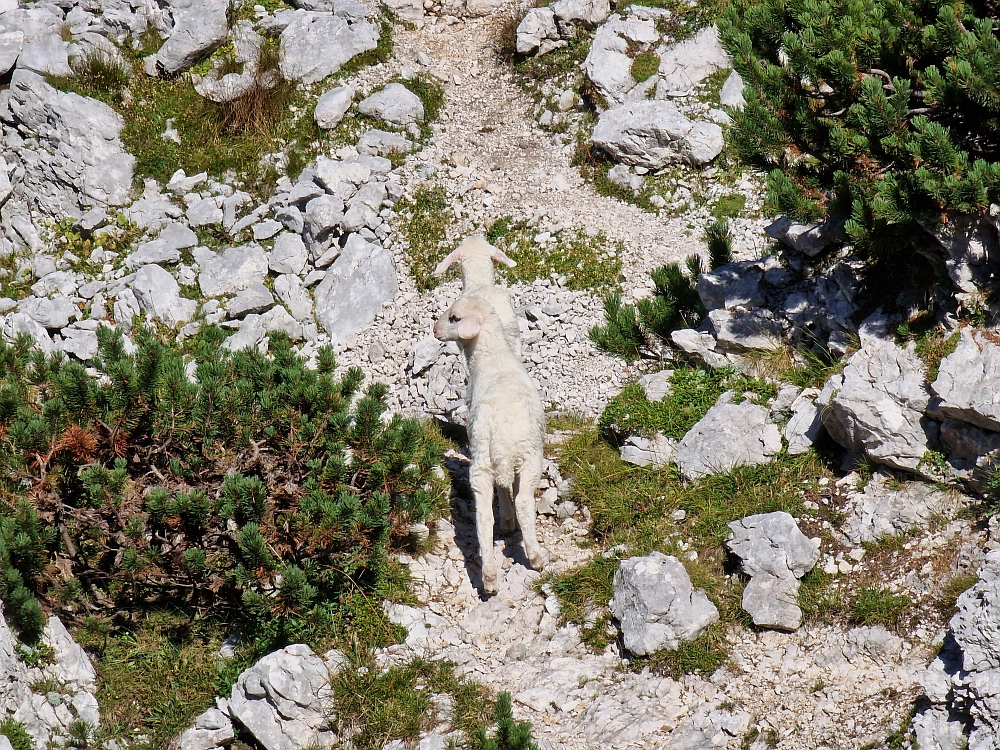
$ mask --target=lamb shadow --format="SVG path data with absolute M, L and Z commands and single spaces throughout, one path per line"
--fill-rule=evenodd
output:
M 471 583 L 483 601 L 487 600 L 491 595 L 484 590 L 476 529 L 475 503 L 469 477 L 470 460 L 467 446 L 463 444 L 461 448 L 461 457 L 453 455 L 445 457 L 444 468 L 449 473 L 452 485 L 452 496 L 450 501 L 451 521 L 455 531 L 455 543 L 463 556 L 465 570 Z M 519 529 L 507 534 L 502 534 L 499 525 L 499 503 L 495 492 L 493 499 L 494 517 L 493 538 L 505 540 L 504 557 L 511 559 L 513 563 L 532 569 L 524 552 L 521 533 Z

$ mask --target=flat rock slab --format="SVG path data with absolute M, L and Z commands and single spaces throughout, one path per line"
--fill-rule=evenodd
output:
M 343 345 L 372 322 L 385 302 L 389 301 L 398 292 L 398 284 L 390 253 L 378 245 L 365 242 L 358 234 L 351 234 L 342 252 L 315 291 L 316 318 L 328 333 L 334 346 Z
M 690 92 L 692 87 L 717 71 L 730 67 L 730 59 L 720 42 L 717 26 L 712 25 L 702 29 L 692 38 L 680 42 L 664 52 L 660 58 L 659 73 L 661 80 L 658 84 L 658 95 L 682 95 Z
M 720 401 L 683 437 L 679 444 L 675 460 L 682 475 L 689 479 L 696 479 L 713 474 L 726 472 L 738 467 L 759 465 L 768 462 L 782 447 L 781 436 L 777 426 L 769 421 L 769 412 L 767 408 L 748 402 L 738 404 L 729 402 L 720 397 Z M 724 398 L 731 398 L 733 394 L 724 394 Z
M 662 433 L 658 433 L 652 438 L 646 438 L 639 436 L 631 436 L 627 438 L 620 452 L 622 461 L 638 466 L 649 466 L 653 468 L 664 468 L 672 461 L 677 449 L 677 442 L 666 437 Z
M 268 256 L 260 246 L 252 244 L 227 249 L 222 255 L 210 254 L 199 261 L 202 268 L 198 280 L 202 292 L 207 298 L 237 292 L 255 283 L 262 282 L 268 271 Z
M 147 72 L 153 74 L 175 75 L 186 70 L 223 44 L 228 36 L 227 12 L 229 5 L 225 0 L 196 0 L 173 10 L 175 21 L 171 35 L 161 47 L 148 61 Z
M 183 298 L 180 294 L 179 284 L 169 272 L 154 263 L 141 267 L 136 273 L 132 288 L 141 308 L 146 314 L 170 327 L 175 327 L 192 319 L 198 307 L 197 301 Z
M 754 515 L 728 523 L 732 533 L 725 546 L 740 559 L 742 570 L 751 579 L 743 593 L 742 606 L 753 617 L 755 625 L 791 631 L 799 627 L 802 613 L 797 603 L 798 579 L 814 567 L 819 557 L 818 547 L 799 530 L 794 518 L 788 512 L 778 512 Z
M 614 596 L 609 604 L 612 614 L 620 623 L 625 647 L 633 654 L 646 655 L 662 649 L 675 650 L 682 642 L 695 639 L 710 625 L 719 620 L 719 613 L 702 589 L 694 589 L 683 564 L 674 557 L 653 551 L 649 556 L 632 558 L 622 561 L 614 578 Z

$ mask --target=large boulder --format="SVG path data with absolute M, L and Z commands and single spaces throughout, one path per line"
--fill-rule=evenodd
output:
M 155 54 L 147 59 L 147 73 L 166 76 L 174 76 L 186 70 L 218 48 L 226 41 L 228 34 L 227 12 L 229 7 L 227 0 L 194 0 L 181 7 L 173 6 L 174 26 L 170 36 Z
M 937 378 L 931 387 L 941 400 L 938 408 L 946 415 L 991 431 L 1000 431 L 1000 335 L 992 331 L 975 331 L 965 327 L 956 350 L 942 360 Z
M 844 370 L 827 381 L 817 401 L 827 430 L 833 439 L 849 450 L 866 455 L 874 461 L 894 468 L 916 471 L 928 450 L 929 431 L 933 434 L 934 426 L 924 414 L 931 398 L 923 364 L 911 348 L 903 349 L 890 340 L 861 333 L 862 348 L 849 359 Z
M 969 499 L 952 489 L 941 489 L 925 482 L 905 482 L 900 486 L 897 480 L 888 473 L 878 472 L 861 491 L 848 493 L 848 516 L 840 530 L 855 544 L 875 542 L 885 537 L 895 536 L 928 527 L 933 520 L 953 517 L 959 509 L 968 504 Z
M 372 322 L 384 303 L 390 300 L 398 291 L 397 278 L 390 253 L 377 244 L 368 243 L 359 234 L 351 234 L 342 252 L 315 291 L 316 318 L 329 334 L 334 345 L 343 345 Z
M 788 513 L 781 511 L 750 516 L 728 523 L 732 533 L 725 546 L 741 560 L 742 571 L 751 578 L 742 596 L 742 606 L 752 617 L 755 625 L 790 631 L 799 628 L 802 613 L 797 603 L 799 579 L 814 567 L 819 557 L 818 547 L 799 530 L 794 518 Z
M 723 395 L 701 420 L 693 426 L 681 440 L 676 453 L 675 460 L 682 475 L 689 479 L 697 479 L 711 474 L 726 472 L 741 466 L 759 465 L 767 462 L 782 449 L 781 436 L 777 426 L 770 421 L 768 409 L 750 402 L 732 403 L 733 394 L 729 392 Z
M 379 91 L 374 93 L 359 103 L 358 110 L 361 114 L 380 119 L 388 123 L 399 126 L 405 126 L 424 121 L 424 110 L 422 102 L 418 96 L 399 83 L 390 83 Z
M 69 61 L 69 44 L 58 34 L 51 34 L 41 39 L 25 44 L 17 60 L 17 68 L 30 70 L 45 76 L 69 77 L 73 74 Z
M 232 719 L 244 727 L 267 750 L 301 750 L 306 747 L 331 748 L 337 739 L 328 721 L 327 704 L 332 697 L 330 672 L 325 662 L 306 645 L 296 644 L 267 655 L 239 676 L 233 688 L 229 709 Z
M 280 34 L 279 65 L 282 76 L 289 81 L 305 83 L 315 83 L 337 72 L 344 64 L 357 55 L 376 48 L 379 40 L 379 29 L 367 20 L 350 22 L 334 14 L 296 10 L 293 19 Z
M 721 128 L 714 123 L 692 122 L 672 102 L 655 100 L 643 100 L 626 103 L 607 110 L 601 114 L 591 137 L 593 144 L 607 153 L 616 161 L 656 170 L 669 164 L 681 162 L 697 165 L 707 163 L 720 153 L 724 145 Z
M 675 650 L 682 642 L 695 639 L 710 625 L 719 620 L 719 613 L 702 589 L 694 589 L 683 564 L 674 557 L 653 551 L 649 556 L 632 558 L 622 561 L 614 577 L 614 597 L 609 604 L 613 616 L 619 621 L 625 647 L 634 655 L 647 655 L 662 649 Z
M 125 205 L 131 199 L 134 157 L 125 151 L 119 137 L 125 122 L 112 108 L 96 100 L 56 90 L 37 74 L 26 70 L 15 70 L 8 88 L 0 93 L 0 120 L 6 126 L 3 157 L 15 166 L 12 193 L 7 203 L 20 203 L 42 216 L 61 219 L 68 215 L 80 215 L 82 208 Z

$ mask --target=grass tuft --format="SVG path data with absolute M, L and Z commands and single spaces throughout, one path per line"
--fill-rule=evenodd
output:
M 0 736 L 5 736 L 14 750 L 33 750 L 34 746 L 33 740 L 23 724 L 15 720 L 10 716 L 0 722 Z
M 392 740 L 414 741 L 421 733 L 445 723 L 471 736 L 490 723 L 492 712 L 492 702 L 488 691 L 479 684 L 456 677 L 451 663 L 417 659 L 407 664 L 393 667 L 381 673 L 373 662 L 355 663 L 343 668 L 333 680 L 338 732 L 341 736 L 350 733 L 351 746 L 360 750 L 379 750 Z M 443 695 L 451 697 L 446 703 L 435 697 Z
M 651 52 L 643 52 L 634 59 L 631 66 L 631 76 L 639 83 L 644 82 L 657 73 L 659 68 L 660 60 L 658 56 Z
M 851 621 L 857 625 L 879 625 L 891 629 L 897 629 L 914 605 L 913 601 L 905 595 L 895 594 L 889 590 L 877 587 L 863 587 L 858 590 L 853 599 L 849 614 Z

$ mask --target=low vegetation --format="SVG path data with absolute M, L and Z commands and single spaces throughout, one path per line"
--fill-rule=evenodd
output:
M 425 183 L 417 188 L 412 197 L 403 199 L 396 204 L 398 230 L 405 241 L 406 257 L 416 284 L 421 291 L 435 288 L 439 282 L 433 274 L 434 267 L 449 253 L 447 229 L 451 224 L 453 216 L 448 196 L 443 186 Z
M 618 292 L 609 293 L 604 299 L 605 323 L 591 328 L 590 338 L 599 348 L 629 360 L 638 358 L 647 350 L 655 351 L 661 346 L 670 342 L 670 334 L 677 329 L 697 327 L 706 315 L 706 310 L 695 287 L 698 275 L 705 270 L 700 256 L 692 255 L 685 260 L 686 274 L 676 262 L 654 269 L 650 274 L 654 284 L 654 294 L 633 306 L 624 304 Z M 732 261 L 731 242 L 727 221 L 716 221 L 706 231 L 710 270 Z

